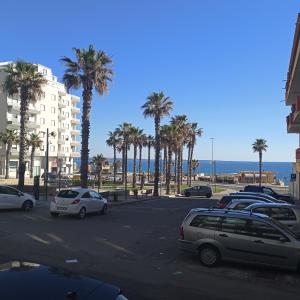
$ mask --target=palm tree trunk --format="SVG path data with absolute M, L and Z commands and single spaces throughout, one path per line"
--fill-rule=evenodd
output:
M 128 148 L 128 144 L 126 140 L 125 145 L 125 149 L 124 164 L 124 174 L 125 186 L 125 190 L 127 190 L 127 162 L 128 164 L 127 160 Z M 127 194 L 124 196 L 127 197 Z
M 134 145 L 134 152 L 133 167 L 133 178 L 132 187 L 135 188 L 136 188 L 136 166 L 137 150 L 137 145 Z
M 19 170 L 18 187 L 22 192 L 24 188 L 25 174 L 26 167 L 25 158 L 26 145 L 25 144 L 26 134 L 25 130 L 26 116 L 28 105 L 28 91 L 25 89 L 21 89 L 20 98 L 21 98 L 20 117 L 20 133 L 19 140 L 20 138 L 19 147 Z
M 102 167 L 100 167 L 99 174 L 99 180 L 98 178 L 99 182 L 99 187 L 101 190 L 102 186 Z
M 190 160 L 189 171 L 190 179 L 189 186 L 193 185 L 192 184 L 192 166 L 193 158 L 194 144 L 192 144 L 191 147 L 190 156 Z
M 114 173 L 114 184 L 116 184 L 116 170 L 117 172 L 116 167 L 116 146 L 114 143 L 113 147 L 114 155 L 114 161 L 113 165 L 114 164 L 113 168 L 114 170 L 113 169 Z
M 262 180 L 262 153 L 260 150 L 259 155 L 259 186 L 261 186 Z
M 176 148 L 175 153 L 174 168 L 174 182 L 177 183 L 177 166 L 178 152 Z
M 183 150 L 181 146 L 180 153 L 180 183 L 182 186 L 183 171 Z
M 153 196 L 158 196 L 159 175 L 159 169 L 160 151 L 160 120 L 159 116 L 155 116 L 155 165 L 154 184 L 154 189 Z
M 177 149 L 177 161 L 176 165 L 177 169 L 176 172 L 177 178 L 176 183 L 177 181 L 177 194 L 180 194 L 181 192 L 181 186 L 180 171 L 180 149 Z
M 34 160 L 35 151 L 35 147 L 33 145 L 31 151 L 31 155 L 30 170 L 30 178 L 33 178 Z
M 167 164 L 167 148 L 165 145 L 164 150 L 164 156 L 163 161 L 164 159 L 163 168 L 163 178 L 164 182 L 166 180 Z
M 92 83 L 88 82 L 89 83 L 85 83 L 83 92 L 82 97 L 83 95 L 83 99 L 82 122 L 82 129 L 81 133 L 82 137 L 81 144 L 81 165 L 80 169 L 81 175 L 81 187 L 83 188 L 87 188 L 88 184 L 88 175 L 89 153 L 89 144 L 90 126 L 90 122 L 89 117 L 91 108 L 92 90 Z
M 9 143 L 7 144 L 6 155 L 6 163 L 5 167 L 6 167 L 5 175 L 5 179 L 9 179 L 9 168 L 10 154 L 12 145 Z
M 151 149 L 151 145 L 149 142 L 148 147 L 148 156 L 147 169 L 148 183 L 150 180 L 150 155 Z
M 139 149 L 139 168 L 138 166 L 139 174 L 139 181 L 141 184 L 141 171 L 142 157 L 142 147 L 140 144 Z
M 170 186 L 171 176 L 172 160 L 172 151 L 170 145 L 168 148 L 168 159 L 166 175 L 166 194 L 169 195 L 170 193 Z
M 126 183 L 125 182 L 125 148 L 126 147 L 122 146 L 122 184 Z

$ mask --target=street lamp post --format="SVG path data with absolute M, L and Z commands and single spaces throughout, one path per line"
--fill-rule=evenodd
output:
M 55 136 L 55 132 L 52 132 L 49 134 L 49 129 L 47 127 L 46 136 L 46 159 L 44 175 L 45 194 L 45 196 L 46 202 L 48 199 L 48 179 L 49 161 L 49 136 L 50 135 L 54 137 Z
M 211 140 L 211 183 L 213 186 L 214 180 L 214 174 L 215 176 L 214 171 L 215 164 L 214 159 L 214 138 L 210 138 Z M 215 192 L 216 190 L 216 185 L 215 187 Z

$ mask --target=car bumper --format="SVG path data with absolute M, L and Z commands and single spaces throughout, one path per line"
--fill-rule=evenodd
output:
M 193 242 L 188 241 L 180 239 L 178 241 L 178 245 L 180 250 L 185 252 L 194 253 L 196 252 L 195 246 L 194 246 Z
M 79 213 L 81 207 L 78 205 L 69 205 L 67 206 L 61 205 L 51 202 L 50 207 L 50 212 L 53 212 L 63 214 L 67 214 L 74 215 Z

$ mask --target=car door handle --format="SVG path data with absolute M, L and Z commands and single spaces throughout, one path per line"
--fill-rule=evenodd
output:
M 228 237 L 228 235 L 226 234 L 219 234 L 220 237 Z
M 255 243 L 259 243 L 262 244 L 265 243 L 261 240 L 254 240 Z

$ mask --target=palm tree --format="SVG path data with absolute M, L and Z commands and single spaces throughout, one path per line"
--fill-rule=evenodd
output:
M 266 143 L 268 142 L 264 139 L 256 139 L 256 141 L 252 144 L 252 148 L 254 152 L 258 152 L 259 156 L 259 186 L 261 186 L 262 180 L 262 153 L 263 151 L 267 151 L 268 145 Z
M 142 106 L 144 117 L 153 117 L 155 125 L 155 166 L 154 183 L 154 187 L 153 196 L 158 196 L 159 174 L 159 170 L 160 148 L 160 127 L 161 117 L 169 115 L 173 107 L 173 103 L 170 98 L 165 96 L 163 92 L 154 93 L 148 96 L 147 100 L 143 106 Z
M 132 125 L 133 124 L 129 123 L 123 122 L 125 123 L 120 124 L 118 128 L 116 130 L 117 136 L 121 138 L 122 161 L 122 181 L 123 185 L 125 182 L 125 187 L 127 190 L 127 180 L 128 156 L 128 151 L 130 147 L 130 133 Z
M 177 134 L 176 135 L 175 147 L 177 160 L 176 165 L 177 169 L 176 172 L 177 194 L 181 193 L 182 176 L 183 158 L 183 147 L 187 140 L 187 134 L 189 127 L 187 123 L 187 116 L 185 115 L 177 115 L 171 119 L 171 124 L 175 126 Z
M 168 150 L 168 142 L 169 144 L 168 137 L 169 125 L 165 125 L 161 126 L 161 147 L 163 150 L 163 180 L 167 179 L 166 178 L 167 169 L 168 161 L 168 154 L 167 156 Z
M 17 132 L 14 130 L 12 130 L 6 129 L 6 131 L 2 133 L 0 133 L 0 139 L 3 144 L 6 145 L 6 156 L 5 161 L 6 159 L 5 168 L 6 166 L 5 175 L 5 179 L 8 179 L 9 177 L 9 164 L 12 146 L 13 145 L 18 143 L 19 139 Z
M 191 186 L 192 176 L 192 165 L 194 148 L 195 146 L 197 137 L 199 137 L 203 135 L 203 130 L 202 128 L 198 128 L 198 124 L 196 123 L 191 123 L 188 129 L 188 135 L 187 139 L 188 139 L 187 145 L 188 149 L 188 182 L 189 186 Z
M 63 80 L 68 92 L 72 88 L 78 89 L 82 86 L 83 90 L 82 95 L 83 100 L 82 117 L 82 127 L 81 134 L 82 138 L 81 143 L 81 164 L 80 168 L 81 176 L 81 186 L 85 188 L 87 187 L 88 172 L 89 150 L 90 120 L 90 115 L 93 92 L 94 88 L 98 94 L 102 96 L 108 89 L 108 82 L 112 81 L 112 75 L 113 73 L 110 67 L 111 61 L 110 57 L 103 51 L 98 51 L 91 45 L 86 49 L 73 48 L 76 57 L 75 61 L 67 57 L 64 57 L 60 60 L 65 64 L 66 68 Z
M 102 184 L 102 174 L 103 164 L 107 161 L 105 157 L 101 154 L 98 154 L 92 158 L 92 163 L 96 172 L 97 176 L 98 186 L 98 192 L 100 188 L 101 190 Z
M 142 165 L 142 151 L 143 147 L 147 146 L 147 136 L 143 133 L 141 133 L 139 137 L 139 144 L 138 142 L 139 150 L 139 165 L 138 169 L 139 175 L 139 180 L 141 184 Z
M 120 144 L 121 143 L 121 139 L 118 135 L 118 133 L 116 129 L 114 132 L 111 132 L 111 130 L 108 134 L 109 138 L 106 141 L 107 145 L 111 147 L 113 147 L 113 151 L 114 155 L 113 159 L 113 163 L 114 181 L 114 185 L 116 182 L 116 174 L 117 170 L 116 161 L 116 156 L 117 148 Z
M 38 71 L 37 66 L 23 61 L 17 61 L 16 63 L 8 65 L 5 69 L 7 76 L 4 83 L 4 89 L 9 95 L 18 94 L 20 95 L 20 123 L 19 146 L 19 171 L 18 186 L 21 191 L 24 187 L 25 172 L 26 168 L 25 156 L 26 148 L 26 136 L 25 127 L 27 120 L 27 114 L 29 103 L 30 101 L 35 102 L 37 98 L 41 96 L 42 92 L 42 86 L 48 81 Z
M 191 165 L 193 173 L 192 176 L 193 174 L 193 178 L 195 181 L 195 172 L 196 170 L 200 165 L 199 161 L 197 160 L 192 159 L 191 161 Z
M 30 170 L 30 178 L 33 178 L 34 160 L 34 159 L 36 148 L 40 148 L 43 142 L 40 138 L 38 134 L 32 133 L 29 137 L 26 142 L 28 147 L 31 147 L 31 152 L 30 159 L 31 157 Z
M 148 152 L 147 169 L 147 173 L 148 183 L 150 180 L 150 157 L 151 147 L 155 146 L 154 145 L 154 137 L 152 135 L 148 135 L 147 137 L 147 141 L 145 142 L 147 142 Z

